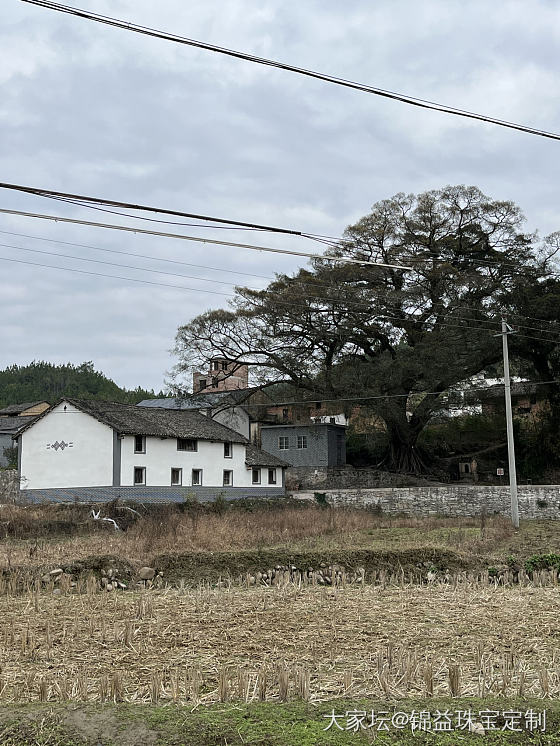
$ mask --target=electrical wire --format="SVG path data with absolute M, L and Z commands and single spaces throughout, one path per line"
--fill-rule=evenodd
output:
M 356 264 L 366 266 L 404 270 L 411 270 L 413 267 L 391 264 L 376 263 L 341 257 L 330 257 L 304 252 L 219 240 L 150 230 L 129 226 L 125 226 L 114 224 L 108 224 L 65 217 L 26 212 L 2 208 L 0 213 L 53 221 L 57 222 L 109 229 L 146 235 L 158 236 L 162 237 L 216 245 L 254 250 L 261 252 L 266 252 L 317 259 L 322 259 L 335 262 Z
M 238 230 L 245 230 L 278 233 L 313 239 L 330 245 L 341 240 L 337 238 L 298 230 L 264 225 L 256 223 L 209 216 L 164 208 L 88 196 L 16 184 L 0 182 L 0 188 L 28 194 L 114 214 L 146 221 L 174 225 L 186 225 L 201 228 L 205 227 Z M 206 225 L 199 223 L 185 223 L 173 221 L 157 220 L 125 213 L 102 209 L 100 205 L 111 207 L 190 218 L 215 224 Z
M 243 399 L 233 403 L 216 403 L 215 406 L 219 406 L 224 409 L 242 407 L 246 409 L 265 408 L 295 405 L 305 405 L 321 403 L 358 402 L 362 401 L 411 398 L 418 396 L 451 396 L 459 394 L 469 394 L 473 392 L 488 392 L 498 387 L 502 388 L 505 384 L 499 383 L 493 385 L 439 392 L 429 391 L 415 391 L 403 394 L 392 394 L 349 397 L 325 398 L 282 401 L 270 401 L 265 403 L 255 404 L 246 403 Z M 560 384 L 560 379 L 551 381 L 524 381 L 511 385 L 544 386 Z M 207 392 L 170 397 L 177 400 L 189 400 L 201 396 L 214 395 L 221 392 Z M 478 402 L 472 404 L 467 403 L 462 406 L 455 406 L 447 407 L 443 400 L 440 404 L 450 409 L 462 411 L 467 408 L 477 406 Z M 264 388 L 256 387 L 256 391 L 265 392 Z M 247 395 L 248 397 L 256 392 L 253 388 Z M 254 363 L 247 363 L 239 362 L 240 365 L 251 365 Z M 73 412 L 67 413 L 61 413 L 67 415 Z M 227 394 L 233 392 L 222 392 Z
M 100 273 L 72 268 L 14 259 L 0 256 L 0 260 L 21 264 L 65 271 L 107 278 L 116 279 L 151 285 L 202 293 L 222 296 L 228 298 L 236 298 L 237 296 L 223 292 L 158 282 L 104 273 Z M 427 320 L 422 321 L 423 324 L 432 324 L 436 327 L 460 329 L 463 331 L 472 330 L 479 332 L 484 331 L 488 332 L 493 330 L 483 326 L 471 326 L 474 320 L 470 319 L 471 325 L 459 324 L 453 324 L 447 321 L 431 322 Z M 400 316 L 393 316 L 384 312 L 379 312 L 372 317 L 379 321 L 394 320 L 402 322 L 415 323 L 414 315 L 404 319 Z M 550 344 L 560 344 L 560 339 L 540 338 L 516 333 L 517 337 L 546 342 Z M 300 304 L 279 300 L 275 298 L 274 302 L 278 305 L 285 306 L 289 308 L 304 307 Z M 317 295 L 317 299 L 326 302 L 334 300 Z M 348 304 L 343 298 L 336 301 Z M 365 303 L 360 306 L 366 308 Z M 428 332 L 431 330 L 423 330 Z
M 23 2 L 50 10 L 61 12 L 114 27 L 216 53 L 250 62 L 283 70 L 337 85 L 397 101 L 417 107 L 492 124 L 534 135 L 560 141 L 560 135 L 550 132 L 496 118 L 449 106 L 365 84 L 303 68 L 231 49 L 128 22 L 48 0 L 22 0 Z
M 272 277 L 222 268 L 203 265 L 165 258 L 97 246 L 93 245 L 53 239 L 47 237 L 0 230 L 0 234 L 28 238 L 66 246 L 71 246 L 109 253 L 135 257 L 155 261 L 222 272 L 223 273 L 263 279 L 272 282 L 276 280 Z M 313 282 L 305 282 L 297 278 L 293 278 L 293 282 L 301 287 L 322 288 L 332 290 L 334 286 Z M 558 326 L 558 322 L 508 312 L 507 316 L 537 321 Z M 543 328 L 515 323 L 516 328 L 525 329 L 546 333 L 556 333 L 556 331 Z M 464 306 L 454 306 L 454 311 L 472 311 L 472 307 Z M 399 309 L 402 307 L 395 303 L 389 303 L 384 299 L 384 305 Z M 146 268 L 132 267 L 144 271 L 158 272 Z M 6 244 L 7 247 L 28 250 L 23 247 L 16 247 Z M 478 320 L 487 323 L 493 323 L 489 320 Z M 237 286 L 237 283 L 223 283 Z M 177 274 L 178 277 L 191 277 Z M 83 259 L 80 257 L 68 257 L 76 259 Z M 503 314 L 494 314 L 499 317 Z

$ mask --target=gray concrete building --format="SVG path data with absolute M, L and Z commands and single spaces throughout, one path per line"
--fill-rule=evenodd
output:
M 344 465 L 346 461 L 346 426 L 328 423 L 262 425 L 260 431 L 262 449 L 281 458 L 292 466 L 324 466 L 328 467 Z

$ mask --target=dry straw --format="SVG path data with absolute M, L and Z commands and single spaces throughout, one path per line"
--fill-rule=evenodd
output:
M 471 696 L 560 697 L 560 659 L 551 632 L 560 616 L 558 590 L 547 575 L 523 585 L 490 585 L 487 578 L 464 575 L 448 582 L 421 586 L 403 583 L 403 575 L 378 574 L 375 584 L 330 588 L 311 584 L 285 583 L 269 587 L 223 584 L 219 589 L 205 584 L 197 588 L 166 589 L 118 594 L 83 592 L 54 597 L 47 587 L 0 600 L 0 660 L 1 664 L 0 701 L 142 701 L 202 704 L 219 701 L 285 701 L 294 697 L 318 702 L 350 693 L 352 697 Z

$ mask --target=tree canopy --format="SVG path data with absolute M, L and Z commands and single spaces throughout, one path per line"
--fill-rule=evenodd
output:
M 34 361 L 28 365 L 24 366 L 13 365 L 0 372 L 0 406 L 25 402 L 43 400 L 53 403 L 63 396 L 82 398 L 104 399 L 126 403 L 135 403 L 154 396 L 154 392 L 144 390 L 139 387 L 132 392 L 120 387 L 113 381 L 94 369 L 93 363 L 89 361 L 76 366 L 70 363 L 56 365 L 43 361 Z
M 177 373 L 205 365 L 217 354 L 235 362 L 251 364 L 256 384 L 286 381 L 304 398 L 354 400 L 384 419 L 389 439 L 387 466 L 398 470 L 417 471 L 424 467 L 424 458 L 417 448 L 418 436 L 440 405 L 446 392 L 501 359 L 500 318 L 503 311 L 522 313 L 517 306 L 522 291 L 538 297 L 550 281 L 553 257 L 549 243 L 522 231 L 524 217 L 513 202 L 492 200 L 475 187 L 455 186 L 416 195 L 399 194 L 374 204 L 370 213 L 346 230 L 342 240 L 328 250 L 327 254 L 292 276 L 280 275 L 264 290 L 236 288 L 236 297 L 229 309 L 206 312 L 179 328 L 176 339 Z M 345 257 L 371 262 L 405 266 L 410 269 L 343 263 Z

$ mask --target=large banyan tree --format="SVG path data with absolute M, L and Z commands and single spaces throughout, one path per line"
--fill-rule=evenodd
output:
M 551 273 L 552 250 L 534 234 L 522 233 L 523 217 L 518 207 L 509 201 L 491 200 L 475 187 L 455 186 L 416 195 L 399 194 L 374 204 L 370 213 L 346 230 L 342 240 L 328 250 L 326 255 L 292 276 L 280 275 L 264 290 L 238 288 L 229 309 L 206 312 L 179 328 L 176 339 L 177 375 L 196 367 L 204 369 L 215 355 L 252 366 L 255 384 L 264 386 L 285 381 L 302 399 L 317 400 L 334 399 L 355 400 L 385 422 L 388 439 L 386 467 L 401 471 L 422 471 L 426 464 L 417 444 L 419 434 L 453 388 L 501 359 L 500 321 L 504 308 L 513 308 L 519 289 L 538 288 Z M 344 256 L 368 262 L 407 266 L 408 270 L 342 262 Z

